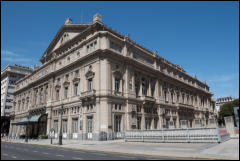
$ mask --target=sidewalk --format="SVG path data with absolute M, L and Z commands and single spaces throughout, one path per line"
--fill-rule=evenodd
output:
M 191 144 L 185 143 L 144 143 L 124 142 L 124 140 L 104 141 L 92 141 L 70 140 L 63 140 L 63 145 L 61 146 L 57 145 L 58 140 L 53 139 L 53 145 L 50 144 L 50 139 L 45 140 L 29 140 L 28 144 L 34 144 L 50 146 L 67 148 L 74 149 L 88 150 L 101 151 L 117 153 L 133 154 L 142 155 L 158 156 L 165 157 L 190 158 L 203 159 L 239 159 L 239 139 L 232 139 L 220 144 L 200 143 L 189 143 Z M 11 140 L 11 142 L 18 143 L 25 143 L 24 140 Z

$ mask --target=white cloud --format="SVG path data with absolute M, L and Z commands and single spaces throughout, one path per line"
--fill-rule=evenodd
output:
M 31 62 L 32 60 L 33 59 L 25 58 L 18 58 L 4 57 L 6 58 L 2 58 L 2 60 L 10 62 Z
M 1 50 L 1 55 L 12 56 L 17 56 L 19 55 L 11 51 L 5 50 Z
M 211 77 L 213 78 L 208 81 L 214 83 L 221 82 L 228 82 L 232 80 L 233 80 L 233 79 L 238 77 L 238 74 L 234 73 L 227 75 L 222 75 Z

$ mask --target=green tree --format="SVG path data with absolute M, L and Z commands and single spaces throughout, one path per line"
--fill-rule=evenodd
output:
M 224 117 L 230 116 L 234 116 L 234 108 L 232 107 L 239 107 L 239 99 L 235 99 L 234 101 L 230 102 L 227 103 L 222 105 L 221 107 L 220 105 L 220 111 L 218 117 L 218 123 L 221 124 L 219 125 L 224 124 Z M 234 119 L 235 121 L 235 116 Z

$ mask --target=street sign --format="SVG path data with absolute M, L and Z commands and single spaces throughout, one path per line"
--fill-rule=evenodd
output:
M 52 139 L 55 135 L 55 130 L 54 129 L 50 129 L 50 133 L 49 134 Z

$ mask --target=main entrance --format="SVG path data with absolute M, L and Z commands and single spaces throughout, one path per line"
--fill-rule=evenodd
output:
M 93 135 L 92 137 L 93 133 L 92 135 L 93 129 L 93 116 L 88 116 L 87 119 L 87 139 L 92 139 Z

